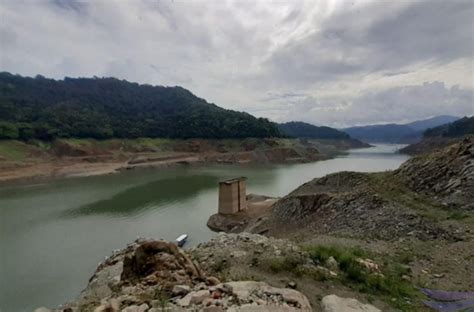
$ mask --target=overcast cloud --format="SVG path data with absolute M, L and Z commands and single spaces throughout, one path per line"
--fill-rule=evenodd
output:
M 386 122 L 406 122 L 441 114 L 474 115 L 474 2 L 470 0 L 415 0 L 393 1 L 385 0 L 271 1 L 267 0 L 251 1 L 104 0 L 81 2 L 61 0 L 42 1 L 2 0 L 0 4 L 0 70 L 31 76 L 39 74 L 55 78 L 71 77 L 112 76 L 142 83 L 183 86 L 199 96 L 222 107 L 244 111 L 276 121 L 300 120 L 337 127 Z

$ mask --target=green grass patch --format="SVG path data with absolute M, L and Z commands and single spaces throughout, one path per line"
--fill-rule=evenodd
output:
M 470 216 L 466 213 L 457 211 L 454 211 L 449 213 L 447 219 L 452 220 L 462 220 L 467 218 Z
M 267 267 L 273 272 L 277 273 L 278 272 L 292 272 L 299 275 L 302 271 L 298 268 L 305 263 L 305 259 L 301 257 L 294 255 L 287 255 L 287 256 L 271 258 L 269 259 L 264 259 L 262 262 L 263 265 Z
M 317 264 L 321 265 L 325 265 L 326 261 L 332 256 L 339 262 L 343 261 L 347 261 L 352 258 L 359 258 L 363 257 L 367 255 L 365 251 L 361 249 L 356 247 L 347 249 L 343 249 L 339 247 L 335 246 L 326 246 L 318 245 L 316 246 L 310 246 L 305 248 L 308 252 L 312 260 Z
M 380 296 L 398 308 L 405 311 L 409 311 L 411 305 L 406 302 L 420 295 L 410 282 L 405 280 L 403 276 L 408 274 L 407 268 L 390 259 L 378 259 L 374 256 L 359 248 L 343 248 L 336 246 L 307 246 L 306 249 L 314 263 L 318 265 L 324 265 L 331 256 L 338 262 L 340 272 L 339 273 L 340 278 L 343 283 L 361 292 L 371 295 L 376 295 Z M 377 263 L 381 262 L 385 265 L 379 265 L 380 272 L 372 272 L 358 261 L 363 258 L 367 258 L 374 259 Z M 395 301 L 391 300 L 395 297 Z
M 16 161 L 20 162 L 24 160 L 28 155 L 29 153 L 29 149 L 28 145 L 24 143 L 19 141 L 8 140 L 6 141 L 0 141 L 0 156 L 10 161 Z

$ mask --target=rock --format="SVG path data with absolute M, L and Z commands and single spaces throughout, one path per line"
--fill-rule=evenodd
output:
M 191 288 L 189 286 L 185 285 L 175 285 L 172 290 L 173 297 L 174 296 L 184 296 L 190 292 L 191 290 Z
M 297 285 L 295 282 L 292 281 L 288 283 L 287 286 L 287 287 L 292 289 L 296 289 Z
M 339 266 L 338 262 L 337 262 L 333 256 L 330 256 L 326 261 L 326 265 L 330 270 L 334 271 L 338 270 Z
M 263 282 L 247 281 L 240 281 L 236 282 L 229 282 L 224 284 L 231 289 L 232 295 L 236 297 L 239 302 L 248 302 L 250 294 L 257 296 L 260 294 L 264 294 L 270 297 L 280 298 L 281 302 L 303 311 L 311 311 L 311 307 L 307 298 L 301 293 L 293 289 L 281 288 L 275 288 Z M 272 305 L 267 299 L 267 304 L 264 306 Z M 266 310 L 271 311 L 271 308 Z M 265 311 L 262 308 L 261 311 Z
M 177 303 L 178 305 L 183 307 L 187 307 L 194 304 L 200 304 L 204 301 L 203 300 L 210 297 L 210 293 L 209 290 L 201 290 L 197 291 L 194 291 L 189 293 L 183 298 L 178 300 Z
M 129 306 L 121 310 L 121 312 L 146 312 L 149 308 L 149 306 L 145 303 L 141 305 L 140 306 L 136 305 Z
M 159 311 L 166 305 L 166 311 L 186 311 L 190 310 L 203 311 L 271 311 L 312 311 L 307 297 L 292 288 L 297 287 L 295 282 L 288 283 L 288 288 L 276 288 L 262 282 L 244 281 L 221 283 L 218 279 L 202 272 L 213 272 L 211 268 L 218 266 L 218 260 L 225 260 L 229 266 L 234 262 L 249 263 L 254 256 L 252 250 L 261 250 L 264 255 L 274 256 L 275 249 L 281 251 L 282 256 L 290 255 L 303 258 L 304 252 L 288 241 L 265 237 L 257 234 L 241 233 L 243 234 L 218 234 L 215 238 L 192 251 L 193 258 L 203 266 L 204 271 L 193 261 L 191 257 L 172 243 L 140 239 L 122 250 L 116 252 L 99 265 L 89 284 L 76 301 L 66 304 L 74 311 L 82 311 L 111 312 L 121 311 L 126 312 Z M 234 257 L 230 257 L 229 250 L 235 251 Z M 165 302 L 161 298 L 171 298 Z
M 45 307 L 41 307 L 36 309 L 35 308 L 34 312 L 51 312 L 53 311 Z
M 345 298 L 339 297 L 335 295 L 330 295 L 323 297 L 321 304 L 323 312 L 380 312 L 382 311 L 372 305 L 368 304 L 364 304 L 355 299 L 351 298 Z
M 374 273 L 380 273 L 380 269 L 377 263 L 370 259 L 361 259 L 359 258 L 355 260 L 361 265 L 370 271 Z
M 188 255 L 187 255 L 172 242 L 160 241 L 144 241 L 139 243 L 133 252 L 129 255 L 125 256 L 123 263 L 123 270 L 121 276 L 121 281 L 126 281 L 135 284 L 140 281 L 144 281 L 147 284 L 158 284 L 163 292 L 168 294 L 172 293 L 173 285 L 192 285 L 194 279 L 202 279 L 202 274 L 199 267 L 194 263 Z
M 94 312 L 116 312 L 120 311 L 120 304 L 119 300 L 113 298 L 109 300 L 104 300 L 102 301 L 100 306 L 94 309 Z
M 214 286 L 220 284 L 221 282 L 216 277 L 210 276 L 212 277 L 207 277 L 207 284 Z

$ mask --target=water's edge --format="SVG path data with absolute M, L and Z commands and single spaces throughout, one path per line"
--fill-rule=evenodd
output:
M 171 240 L 183 233 L 189 233 L 191 246 L 211 238 L 214 234 L 205 225 L 208 217 L 217 210 L 217 184 L 219 180 L 236 176 L 248 176 L 248 192 L 282 197 L 304 182 L 337 171 L 383 171 L 397 168 L 408 157 L 394 152 L 401 146 L 381 145 L 372 148 L 353 150 L 347 155 L 328 160 L 303 164 L 271 166 L 224 166 L 182 167 L 121 173 L 115 175 L 90 177 L 51 181 L 42 184 L 13 186 L 0 188 L 0 246 L 4 252 L 1 257 L 0 274 L 2 278 L 0 293 L 1 311 L 28 311 L 40 306 L 56 306 L 76 296 L 84 286 L 99 261 L 114 249 L 121 248 L 139 236 Z M 24 302 L 24 298 L 29 298 L 29 302 Z

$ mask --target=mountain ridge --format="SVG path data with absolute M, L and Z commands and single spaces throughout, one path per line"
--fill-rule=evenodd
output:
M 329 127 L 325 126 L 318 126 L 311 124 L 303 122 L 297 121 L 289 121 L 291 122 L 281 123 L 277 125 L 281 133 L 293 137 L 303 138 L 318 139 L 349 139 L 350 137 L 348 134 L 334 128 Z
M 377 125 L 371 125 L 351 127 L 340 129 L 347 133 L 352 137 L 367 142 L 405 143 L 413 143 L 420 140 L 424 131 L 430 128 L 449 123 L 459 119 L 459 117 L 445 115 L 441 115 L 426 119 L 414 121 L 406 124 L 398 124 L 394 123 Z

